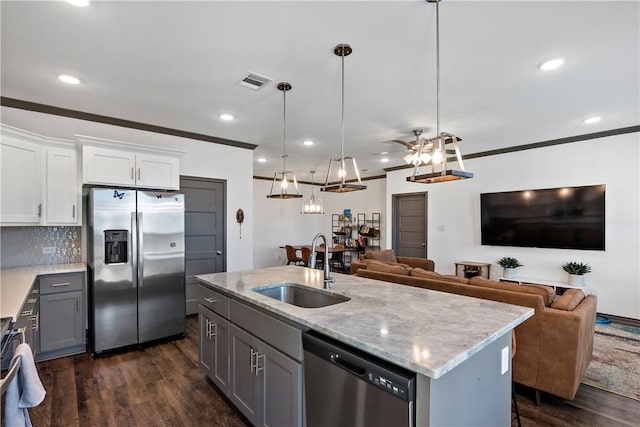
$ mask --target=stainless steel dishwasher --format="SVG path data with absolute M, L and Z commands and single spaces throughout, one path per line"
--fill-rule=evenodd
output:
M 415 373 L 408 371 L 312 331 L 303 335 L 306 414 L 307 427 L 365 427 L 413 426 L 415 422 Z

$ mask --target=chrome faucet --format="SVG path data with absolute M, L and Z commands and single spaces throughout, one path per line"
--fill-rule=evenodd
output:
M 316 244 L 318 239 L 321 238 L 324 242 L 324 276 L 323 281 L 325 289 L 329 289 L 332 282 L 336 282 L 334 278 L 330 277 L 330 265 L 328 257 L 328 246 L 326 237 L 322 233 L 318 233 L 314 238 L 311 245 L 312 255 L 310 261 L 310 265 L 315 268 L 316 262 Z

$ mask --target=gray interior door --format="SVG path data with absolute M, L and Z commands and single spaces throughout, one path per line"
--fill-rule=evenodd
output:
M 194 275 L 226 271 L 226 239 L 225 235 L 226 190 L 226 181 L 191 177 L 181 177 L 181 186 L 180 191 L 185 195 L 185 231 L 186 315 L 198 313 L 199 288 Z
M 427 258 L 427 192 L 422 193 L 413 193 L 409 194 L 393 195 L 393 232 L 393 249 L 397 255 Z

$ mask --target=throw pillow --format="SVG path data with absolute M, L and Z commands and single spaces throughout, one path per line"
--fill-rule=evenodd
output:
M 375 271 L 379 272 L 395 274 L 404 275 L 408 275 L 412 269 L 395 264 L 396 265 L 383 262 L 380 262 L 373 260 L 367 264 L 367 270 Z
M 373 251 L 368 253 L 370 259 L 373 259 L 379 261 L 384 261 L 388 262 L 397 263 L 397 260 L 393 250 L 385 250 L 383 251 Z
M 582 290 L 578 289 L 569 289 L 564 292 L 564 294 L 554 301 L 551 305 L 551 307 L 556 309 L 568 311 L 573 311 L 580 303 L 585 297 L 585 295 Z
M 543 299 L 544 305 L 549 307 L 555 296 L 555 290 L 551 287 L 540 285 L 527 285 L 525 284 L 521 285 L 516 283 L 506 282 L 498 282 L 486 279 L 477 276 L 470 279 L 469 284 L 479 286 L 502 290 L 540 295 Z

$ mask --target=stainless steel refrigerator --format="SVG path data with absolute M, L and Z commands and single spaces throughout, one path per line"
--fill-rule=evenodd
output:
M 88 246 L 90 317 L 90 341 L 93 354 L 152 341 L 185 334 L 185 292 L 184 195 L 175 193 L 114 189 L 92 188 L 88 194 Z

